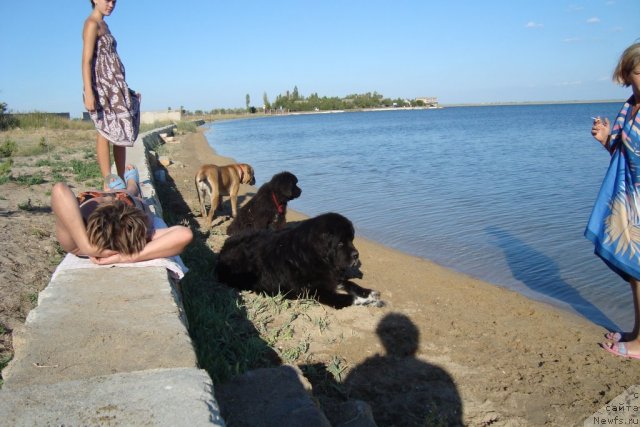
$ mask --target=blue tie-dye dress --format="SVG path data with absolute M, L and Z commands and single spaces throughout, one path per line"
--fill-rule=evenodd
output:
M 640 279 L 640 122 L 637 115 L 632 118 L 632 109 L 636 101 L 632 95 L 624 105 L 613 124 L 610 142 L 611 161 L 598 195 L 584 235 L 595 244 L 595 253 L 605 261 L 607 265 L 626 280 L 631 278 Z

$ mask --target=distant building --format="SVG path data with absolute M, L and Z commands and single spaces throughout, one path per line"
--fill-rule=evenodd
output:
M 169 111 L 153 112 L 148 111 L 141 113 L 141 123 L 146 124 L 152 124 L 156 122 L 170 121 L 174 122 L 178 122 L 182 120 L 182 114 L 180 110 L 167 110 Z
M 418 97 L 414 100 L 417 102 L 417 101 L 421 101 L 425 107 L 434 108 L 438 108 L 438 101 L 437 97 Z

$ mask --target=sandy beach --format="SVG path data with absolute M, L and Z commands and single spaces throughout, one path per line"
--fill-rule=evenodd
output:
M 402 424 L 401 415 L 428 402 L 440 402 L 438 410 L 467 425 L 581 425 L 588 417 L 632 386 L 640 383 L 640 362 L 614 357 L 597 347 L 606 330 L 582 318 L 549 305 L 528 299 L 516 293 L 445 268 L 423 259 L 410 256 L 356 236 L 356 245 L 361 255 L 364 277 L 358 284 L 380 291 L 386 304 L 384 308 L 354 307 L 341 310 L 323 308 L 330 325 L 323 333 L 311 333 L 305 363 L 322 362 L 337 355 L 345 361 L 346 369 L 341 377 L 353 396 L 369 401 L 378 425 Z M 180 143 L 165 146 L 166 155 L 174 162 L 167 170 L 181 195 L 202 227 L 193 180 L 197 168 L 203 163 L 228 164 L 235 160 L 217 155 L 209 146 L 203 132 L 180 136 Z M 219 250 L 225 237 L 224 231 L 229 222 L 221 219 L 215 223 L 208 243 L 214 252 Z M 300 220 L 304 215 L 295 211 L 295 200 L 290 207 L 288 221 Z M 331 398 L 318 396 L 330 414 Z M 298 327 L 295 334 L 309 334 L 309 329 Z M 256 188 L 242 187 L 242 191 L 252 194 Z

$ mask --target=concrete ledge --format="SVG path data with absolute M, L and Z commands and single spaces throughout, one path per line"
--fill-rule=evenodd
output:
M 15 357 L 3 373 L 6 389 L 38 384 L 45 384 L 124 372 L 162 368 L 195 367 L 197 363 L 194 350 L 186 328 L 180 320 L 180 312 L 172 295 L 165 268 L 115 268 L 99 270 L 83 269 L 62 272 L 40 293 L 38 307 L 31 311 L 23 328 L 14 333 Z
M 9 393 L 2 391 L 0 402 L 0 424 L 15 426 L 61 425 L 69 426 L 102 425 L 159 426 L 197 426 L 224 425 L 224 421 L 220 418 L 217 404 L 212 396 L 212 384 L 205 371 L 193 368 L 154 370 L 97 377 L 83 380 L 62 382 L 50 385 L 28 386 Z
M 198 369 L 196 355 L 186 327 L 179 296 L 175 291 L 166 269 L 159 267 L 114 267 L 104 269 L 76 269 L 60 271 L 39 295 L 37 307 L 30 312 L 24 326 L 14 331 L 14 358 L 3 372 L 5 383 L 0 395 L 0 424 L 13 425 L 217 425 L 224 426 L 213 393 L 213 386 L 205 371 Z M 165 131 L 171 126 L 140 135 L 134 147 L 127 150 L 127 162 L 138 166 L 143 197 L 157 216 L 163 215 L 151 178 L 146 150 L 157 145 L 158 133 Z

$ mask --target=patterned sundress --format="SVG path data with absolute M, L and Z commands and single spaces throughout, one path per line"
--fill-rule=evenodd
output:
M 133 146 L 138 135 L 140 122 L 140 105 L 139 100 L 134 91 L 130 90 L 125 80 L 125 69 L 116 50 L 117 42 L 108 30 L 103 34 L 97 37 L 92 66 L 93 81 L 92 87 L 96 101 L 96 111 L 89 112 L 98 132 L 113 144 L 123 146 Z
M 632 96 L 624 105 L 613 123 L 610 142 L 611 161 L 594 206 L 584 235 L 595 244 L 595 254 L 603 259 L 608 266 L 626 280 L 631 278 L 640 279 L 640 116 L 632 117 L 632 107 L 639 101 Z

